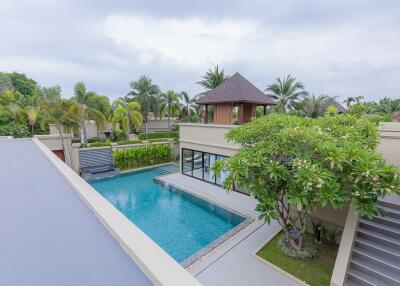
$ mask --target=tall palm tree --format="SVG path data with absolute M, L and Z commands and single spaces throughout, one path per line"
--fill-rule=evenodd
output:
M 65 146 L 62 134 L 66 131 L 73 129 L 74 130 L 78 129 L 81 123 L 81 109 L 78 103 L 73 101 L 60 98 L 53 98 L 50 100 L 45 102 L 43 105 L 44 113 L 43 111 L 44 117 L 42 121 L 41 120 L 42 127 L 47 123 L 53 123 L 59 133 L 61 140 L 63 152 L 65 153 Z
M 131 132 L 132 123 L 136 130 L 139 130 L 142 124 L 143 118 L 140 112 L 140 104 L 134 101 L 127 102 L 120 98 L 113 102 L 113 106 L 115 107 L 113 116 L 112 120 L 114 127 L 117 123 L 121 123 L 124 132 L 128 139 Z
M 85 121 L 86 123 L 86 119 L 94 119 L 101 129 L 103 127 L 106 125 L 107 120 L 104 114 L 93 106 L 90 105 L 97 101 L 92 99 L 96 94 L 92 92 L 86 92 L 86 87 L 83 82 L 79 82 L 74 86 L 74 91 L 75 95 L 73 99 L 79 104 L 81 110 L 80 115 L 81 113 L 81 125 L 83 136 L 83 142 L 85 145 L 88 144 L 87 135 L 87 131 Z
M 205 75 L 201 77 L 203 79 L 200 81 L 196 83 L 200 85 L 203 87 L 208 91 L 209 91 L 215 88 L 224 82 L 229 76 L 225 75 L 224 69 L 219 69 L 218 65 L 214 67 L 214 70 L 210 69 L 207 71 Z
M 144 119 L 145 125 L 145 133 L 147 134 L 148 130 L 147 125 L 149 112 L 151 111 L 151 106 L 152 98 L 159 93 L 159 89 L 157 85 L 153 84 L 151 79 L 148 75 L 143 75 L 136 81 L 132 81 L 130 84 L 131 89 L 127 96 L 129 99 L 133 99 L 140 104 L 141 108 L 141 112 Z
M 180 94 L 180 98 L 182 99 L 184 107 L 186 108 L 186 112 L 189 117 L 193 111 L 196 100 L 196 98 L 190 98 L 189 93 L 182 91 Z
M 304 90 L 305 88 L 303 83 L 296 81 L 296 78 L 289 74 L 289 75 L 285 77 L 281 80 L 280 78 L 276 78 L 276 82 L 268 86 L 264 91 L 270 92 L 269 96 L 270 96 L 277 101 L 277 106 L 281 112 L 286 112 L 287 107 L 291 108 L 293 103 L 297 101 L 300 97 L 308 94 L 308 92 Z
M 170 120 L 171 116 L 174 116 L 179 108 L 179 95 L 172 90 L 168 90 L 165 94 L 162 95 L 162 99 L 163 98 L 166 105 L 167 112 L 168 116 L 168 130 L 170 130 Z

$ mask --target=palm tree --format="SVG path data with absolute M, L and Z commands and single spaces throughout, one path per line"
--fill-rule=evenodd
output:
M 392 115 L 397 112 L 400 112 L 400 99 L 393 100 L 387 97 L 383 97 L 385 98 L 380 99 L 378 104 L 373 108 L 373 111 L 377 113 L 386 114 Z
M 308 92 L 304 90 L 304 84 L 295 80 L 297 79 L 290 74 L 282 80 L 279 78 L 276 79 L 276 82 L 268 86 L 265 90 L 272 93 L 267 94 L 277 101 L 277 106 L 281 112 L 286 112 L 287 107 L 291 108 L 294 102 L 300 98 L 298 97 L 304 96 L 308 94 Z
M 224 69 L 219 69 L 218 65 L 214 67 L 214 70 L 210 69 L 207 71 L 205 75 L 201 77 L 203 79 L 200 81 L 196 83 L 200 85 L 205 88 L 206 88 L 207 91 L 211 90 L 215 88 L 224 82 L 228 77 L 229 76 L 225 75 Z
M 188 116 L 190 116 L 194 108 L 195 102 L 196 102 L 196 98 L 190 98 L 189 94 L 187 92 L 183 91 L 180 93 L 180 97 L 183 101 L 183 104 L 186 110 Z
M 353 97 L 349 97 L 343 101 L 346 105 L 348 109 L 349 108 L 350 108 L 352 102 L 355 102 L 355 98 Z
M 21 102 L 23 98 L 22 94 L 17 91 L 6 90 L 3 93 L 0 97 L 0 106 L 1 106 L 11 114 L 11 116 L 15 123 L 19 122 L 23 116 L 24 111 Z
M 152 98 L 159 93 L 159 89 L 157 85 L 153 84 L 151 79 L 148 75 L 143 75 L 136 81 L 132 81 L 130 84 L 131 89 L 127 96 L 129 99 L 133 99 L 140 104 L 141 108 L 141 112 L 144 119 L 145 125 L 145 133 L 147 134 L 148 130 L 147 125 L 149 112 L 151 111 L 151 106 Z
M 25 109 L 29 125 L 31 126 L 31 131 L 33 137 L 34 134 L 34 127 L 41 110 L 41 106 L 39 105 L 34 105 L 30 106 L 27 106 Z
M 168 90 L 165 94 L 162 95 L 162 99 L 163 98 L 166 105 L 167 112 L 168 116 L 168 130 L 170 130 L 170 120 L 171 116 L 175 115 L 177 110 L 179 110 L 179 95 L 172 90 Z
M 113 116 L 112 120 L 114 127 L 117 123 L 121 122 L 122 128 L 128 139 L 131 132 L 132 123 L 136 130 L 139 130 L 142 124 L 143 118 L 140 112 L 140 104 L 134 101 L 127 102 L 120 98 L 113 102 L 113 106 L 115 107 Z
M 105 127 L 107 120 L 104 114 L 101 111 L 90 105 L 97 101 L 92 99 L 96 94 L 92 92 L 86 92 L 86 87 L 83 82 L 79 82 L 74 86 L 74 91 L 75 95 L 73 99 L 79 104 L 81 110 L 80 115 L 81 113 L 81 125 L 83 136 L 83 142 L 85 145 L 88 144 L 87 137 L 87 131 L 85 122 L 87 118 L 95 120 L 96 124 L 98 124 L 100 128 Z
M 164 103 L 162 98 L 162 94 L 158 93 L 151 97 L 151 109 L 153 113 L 155 119 L 159 118 L 160 120 L 162 119 L 163 111 L 165 107 L 163 107 Z
M 298 111 L 302 116 L 306 116 L 312 118 L 316 118 L 324 115 L 329 103 L 332 98 L 326 95 L 316 96 L 313 94 L 310 96 L 306 96 L 302 101 L 294 103 L 293 105 L 294 109 Z
M 64 131 L 73 129 L 74 130 L 78 129 L 80 125 L 81 121 L 81 109 L 78 103 L 73 101 L 60 98 L 53 98 L 43 104 L 44 113 L 43 111 L 44 117 L 42 121 L 41 120 L 42 129 L 45 123 L 51 123 L 55 126 L 59 133 L 61 140 L 63 152 L 65 153 L 65 146 L 62 134 Z

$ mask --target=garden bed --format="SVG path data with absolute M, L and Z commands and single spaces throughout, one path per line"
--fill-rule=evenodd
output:
M 329 285 L 333 270 L 338 250 L 338 244 L 331 243 L 322 241 L 322 244 L 314 244 L 318 254 L 313 258 L 309 260 L 302 260 L 289 257 L 284 254 L 277 243 L 284 234 L 281 232 L 265 245 L 257 252 L 257 256 L 269 262 L 301 280 L 312 286 L 320 286 Z

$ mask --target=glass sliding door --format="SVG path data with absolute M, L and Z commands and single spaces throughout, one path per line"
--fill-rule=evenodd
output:
M 193 151 L 193 172 L 192 176 L 193 176 L 199 179 L 203 179 L 203 152 L 195 151 Z
M 228 157 L 225 156 L 210 153 L 199 151 L 187 149 L 182 148 L 182 173 L 195 178 L 214 184 L 221 186 L 230 173 L 227 171 L 222 171 L 217 177 L 212 169 L 214 165 L 217 160 L 222 160 Z M 249 194 L 246 190 L 243 190 L 236 188 L 234 190 L 245 194 Z
M 212 168 L 216 159 L 216 155 L 207 153 L 204 153 L 204 180 L 212 183 L 216 183 L 215 180 L 215 176 L 213 170 L 212 172 Z
M 191 150 L 186 149 L 182 149 L 182 173 L 187 175 L 192 176 L 193 166 L 192 167 L 193 161 L 193 151 Z

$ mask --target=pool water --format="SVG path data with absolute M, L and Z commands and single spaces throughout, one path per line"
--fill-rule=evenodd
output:
M 244 221 L 245 218 L 216 205 L 210 203 L 179 189 L 165 186 L 154 181 L 154 177 L 171 173 L 178 172 L 178 165 L 172 164 L 165 166 L 154 168 L 106 179 L 91 182 L 90 184 L 129 219 L 178 262 L 182 262 Z

